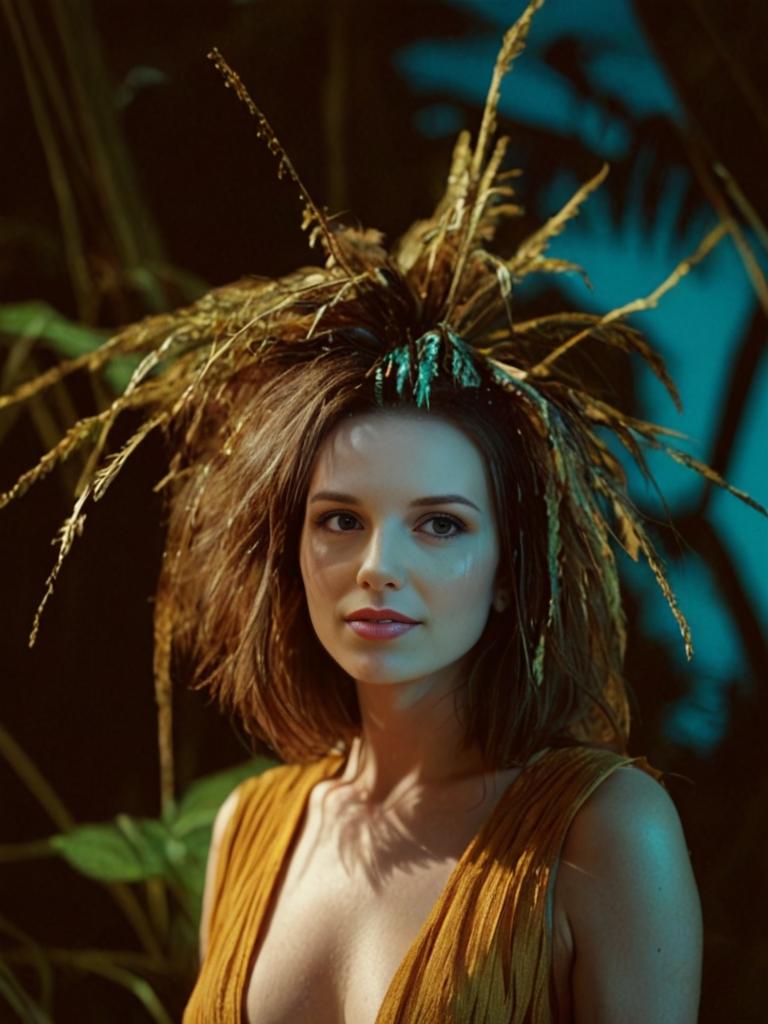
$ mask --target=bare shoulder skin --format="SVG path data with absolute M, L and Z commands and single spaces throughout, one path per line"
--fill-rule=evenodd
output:
M 213 825 L 212 836 L 207 862 L 201 916 L 199 932 L 200 964 L 203 962 L 207 946 L 214 887 L 218 860 L 218 853 L 222 838 L 236 808 L 239 797 L 240 786 L 237 786 L 222 804 L 218 811 Z
M 700 997 L 703 933 L 701 904 L 678 811 L 666 790 L 642 770 L 628 766 L 616 770 L 591 795 L 574 819 L 564 844 L 558 881 L 574 944 L 572 982 L 573 1024 L 696 1024 Z

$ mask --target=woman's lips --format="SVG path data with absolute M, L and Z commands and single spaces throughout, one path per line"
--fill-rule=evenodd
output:
M 401 622 L 379 623 L 368 620 L 347 620 L 349 626 L 360 636 L 370 639 L 381 640 L 395 638 L 415 628 L 419 623 L 407 623 Z

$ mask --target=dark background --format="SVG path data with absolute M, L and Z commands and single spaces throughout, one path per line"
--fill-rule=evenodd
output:
M 523 4 L 467 2 L 195 2 L 4 0 L 0 8 L 0 138 L 0 311 L 41 300 L 72 322 L 103 330 L 191 300 L 206 288 L 251 272 L 274 276 L 318 259 L 300 230 L 300 199 L 257 137 L 254 124 L 204 55 L 217 44 L 264 110 L 315 200 L 396 237 L 440 196 L 455 134 L 463 125 L 476 130 L 496 48 Z M 607 308 L 645 293 L 663 278 L 717 215 L 733 218 L 757 257 L 752 281 L 735 245 L 717 275 L 703 267 L 669 304 L 679 319 L 645 313 L 642 326 L 662 351 L 707 425 L 696 453 L 765 503 L 758 399 L 765 396 L 765 315 L 760 303 L 761 226 L 766 216 L 766 70 L 758 55 L 768 26 L 762 4 L 690 0 L 686 5 L 605 0 L 578 5 L 552 0 L 536 18 L 529 46 L 505 85 L 501 129 L 512 134 L 512 162 L 523 168 L 521 237 L 556 209 L 566 184 L 587 180 L 606 156 L 613 163 L 600 203 L 568 230 L 560 253 L 583 262 L 597 286 L 582 302 Z M 160 813 L 151 653 L 151 601 L 162 547 L 161 506 L 151 487 L 165 470 L 162 446 L 150 440 L 121 473 L 105 501 L 93 507 L 45 612 L 37 645 L 29 652 L 25 642 L 55 554 L 49 544 L 68 512 L 77 460 L 0 512 L 2 644 L 0 927 L 6 952 L 31 937 L 44 949 L 131 947 L 132 934 L 102 889 L 58 860 L 13 854 L 56 829 L 16 768 L 24 751 L 79 823 Z M 628 570 L 625 591 L 631 626 L 626 674 L 637 695 L 630 749 L 665 770 L 683 822 L 704 907 L 705 953 L 701 1021 L 762 1021 L 768 952 L 762 918 L 768 895 L 768 824 L 763 750 L 766 719 L 766 529 L 756 512 L 729 521 L 707 488 L 669 476 L 671 527 L 660 521 L 655 536 L 684 592 L 703 660 L 686 665 L 659 592 Z M 26 410 L 0 410 L 0 490 L 6 490 L 78 416 L 95 411 L 106 387 L 78 374 Z M 247 758 L 251 750 L 239 730 L 179 681 L 173 709 L 178 790 L 199 777 Z M 62 964 L 55 969 L 54 1020 L 152 1020 L 126 989 Z M 33 346 L 34 318 L 28 308 L 24 331 L 0 322 L 4 390 L 58 360 L 67 346 L 42 336 Z M 607 368 L 628 409 L 686 430 L 630 366 Z M 577 301 L 574 284 L 552 278 L 520 294 L 521 308 L 562 308 Z M 734 308 L 743 312 L 726 334 L 703 337 L 693 360 L 677 323 L 726 320 Z M 635 244 L 653 265 L 648 287 L 618 260 L 629 222 Z M 639 503 L 655 518 L 665 514 L 651 494 L 640 491 Z M 162 994 L 171 1013 L 182 997 L 171 981 Z M 35 971 L 19 972 L 32 995 L 40 992 Z M 712 169 L 717 161 L 729 169 L 730 189 Z M 668 102 L 653 102 L 662 80 Z

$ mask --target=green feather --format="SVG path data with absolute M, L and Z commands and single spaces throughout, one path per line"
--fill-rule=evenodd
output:
M 425 404 L 429 408 L 429 398 L 431 382 L 438 373 L 437 360 L 440 348 L 441 338 L 440 332 L 436 330 L 425 333 L 416 343 L 418 357 L 417 378 L 415 395 L 418 408 Z
M 462 387 L 480 387 L 481 379 L 477 371 L 470 353 L 470 349 L 460 336 L 446 326 L 446 334 L 450 342 L 452 359 L 451 366 L 451 376 Z

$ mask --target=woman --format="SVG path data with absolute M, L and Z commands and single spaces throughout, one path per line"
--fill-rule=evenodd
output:
M 567 311 L 522 321 L 512 301 L 514 283 L 531 272 L 574 269 L 546 255 L 547 244 L 606 174 L 603 169 L 554 217 L 504 259 L 488 248 L 501 221 L 520 212 L 502 164 L 507 139 L 492 144 L 500 79 L 520 52 L 537 0 L 504 37 L 475 146 L 461 132 L 443 197 L 431 218 L 415 223 L 389 252 L 380 233 L 332 222 L 312 202 L 263 116 L 217 52 L 215 59 L 302 193 L 311 242 L 321 241 L 326 263 L 271 280 L 246 278 L 183 309 L 129 326 L 99 350 L 20 388 L 0 405 L 22 399 L 83 364 L 96 371 L 112 358 L 143 356 L 127 389 L 104 413 L 80 423 L 0 501 L 22 493 L 77 446 L 93 444 L 77 503 L 59 535 L 59 554 L 34 626 L 92 500 L 98 500 L 146 435 L 161 426 L 173 443 L 169 470 L 160 485 L 168 497 L 169 527 L 155 609 L 155 665 L 164 794 L 172 798 L 170 667 L 173 648 L 189 653 L 195 678 L 285 763 L 241 784 L 218 813 L 209 857 L 201 930 L 201 970 L 183 1024 L 328 1022 L 690 1024 L 696 1019 L 701 969 L 701 910 L 680 821 L 656 769 L 627 753 L 630 719 L 622 666 L 626 637 L 611 540 L 650 562 L 690 650 L 689 634 L 643 525 L 626 492 L 624 470 L 599 430 L 610 429 L 645 470 L 641 444 L 661 448 L 756 507 L 708 468 L 662 443 L 663 428 L 626 416 L 582 378 L 570 356 L 585 340 L 639 353 L 677 398 L 662 361 L 621 316 L 650 305 L 724 234 L 718 227 L 651 297 L 602 316 Z M 147 410 L 144 423 L 117 454 L 103 458 L 112 424 L 125 409 Z M 408 627 L 362 624 L 366 616 L 413 619 Z
M 330 355 L 273 391 L 267 423 L 276 441 L 243 432 L 227 459 L 227 478 L 211 484 L 188 563 L 199 566 L 197 628 L 211 636 L 225 630 L 250 635 L 266 610 L 248 590 L 258 584 L 243 545 L 261 546 L 258 521 L 249 535 L 244 522 L 220 529 L 229 498 L 248 516 L 270 465 L 284 487 L 285 564 L 275 578 L 277 598 L 263 594 L 274 618 L 285 625 L 285 665 L 274 664 L 254 689 L 254 666 L 244 669 L 243 689 L 261 717 L 292 713 L 313 740 L 321 733 L 323 712 L 340 716 L 323 743 L 342 733 L 348 753 L 275 769 L 238 787 L 218 813 L 208 865 L 201 932 L 202 969 L 184 1021 L 244 1019 L 255 1024 L 290 1021 L 695 1021 L 701 966 L 701 910 L 675 805 L 652 775 L 600 745 L 581 745 L 567 730 L 591 706 L 585 694 L 613 669 L 621 642 L 610 631 L 602 567 L 571 541 L 570 560 L 591 576 L 585 610 L 552 634 L 553 662 L 540 688 L 525 670 L 524 623 L 546 616 L 546 517 L 524 445 L 509 444 L 521 431 L 490 384 L 472 392 L 433 388 L 430 412 L 406 404 L 382 410 L 358 397 L 359 370 Z M 213 564 L 204 547 L 227 548 L 226 536 L 234 542 L 213 582 L 202 567 Z M 360 625 L 362 620 L 400 615 L 416 621 L 408 627 Z M 243 620 L 234 622 L 227 594 L 244 592 Z M 286 695 L 291 685 L 303 695 L 307 718 L 295 716 L 299 694 Z M 276 721 L 276 738 L 290 735 L 287 722 Z M 237 489 L 236 479 L 251 481 L 251 494 Z

